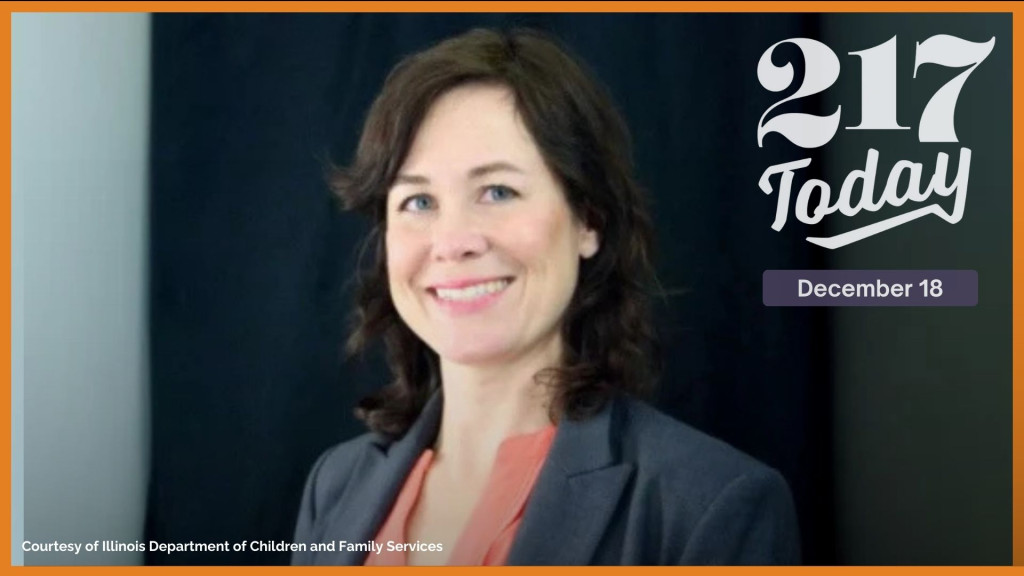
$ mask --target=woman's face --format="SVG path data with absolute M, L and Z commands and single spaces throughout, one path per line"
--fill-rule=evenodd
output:
M 556 354 L 560 349 L 560 323 L 576 286 L 580 257 L 591 257 L 598 249 L 598 236 L 575 218 L 555 177 L 548 169 L 529 132 L 520 121 L 510 90 L 493 85 L 468 85 L 451 90 L 435 102 L 422 124 L 387 199 L 386 245 L 389 286 L 395 307 L 408 326 L 445 361 L 468 365 L 501 364 L 532 354 Z

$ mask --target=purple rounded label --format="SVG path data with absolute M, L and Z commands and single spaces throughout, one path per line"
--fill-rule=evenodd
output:
M 976 270 L 766 270 L 763 274 L 763 301 L 766 306 L 976 306 L 978 301 L 978 276 Z

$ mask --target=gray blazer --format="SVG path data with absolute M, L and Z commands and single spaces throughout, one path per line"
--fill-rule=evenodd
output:
M 558 426 L 553 444 L 528 501 L 507 562 L 512 565 L 556 565 L 797 564 L 799 560 L 799 534 L 789 487 L 777 472 L 733 448 L 626 396 L 617 396 L 595 416 L 581 422 L 562 421 Z M 292 564 L 339 565 L 363 564 L 368 552 L 309 552 L 309 543 L 340 541 L 362 544 L 374 538 L 418 456 L 434 441 L 439 427 L 442 403 L 441 394 L 435 394 L 408 432 L 398 442 L 370 433 L 330 448 L 316 462 L 308 478 L 300 506 L 294 542 L 307 544 L 307 551 L 293 553 Z

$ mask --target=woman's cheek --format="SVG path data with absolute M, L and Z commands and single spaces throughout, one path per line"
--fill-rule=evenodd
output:
M 389 278 L 392 283 L 401 283 L 407 281 L 415 272 L 417 253 L 422 250 L 415 235 L 396 227 L 388 230 L 386 238 L 387 263 Z
M 523 260 L 538 262 L 558 261 L 559 251 L 564 249 L 564 228 L 556 210 L 533 213 L 527 218 L 520 219 L 509 228 L 509 234 L 515 237 L 514 244 Z

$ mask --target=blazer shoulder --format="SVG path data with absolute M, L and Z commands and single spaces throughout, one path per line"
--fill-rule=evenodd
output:
M 726 443 L 673 418 L 642 402 L 630 399 L 625 401 L 621 416 L 620 447 L 623 459 L 631 461 L 636 465 L 638 493 L 657 503 L 662 514 L 666 532 L 679 537 L 667 547 L 684 546 L 672 555 L 679 564 L 799 564 L 799 532 L 792 495 L 786 481 L 778 471 Z
M 379 436 L 370 431 L 352 439 L 338 443 L 324 450 L 313 465 L 308 475 L 304 497 L 313 512 L 330 508 L 332 503 L 340 499 L 358 467 L 357 465 L 365 453 L 377 443 Z
M 688 498 L 710 502 L 727 486 L 741 478 L 757 483 L 765 483 L 788 490 L 785 481 L 776 470 L 725 442 L 672 417 L 639 400 L 623 398 L 620 448 L 623 459 L 633 461 L 642 477 L 654 478 L 687 488 Z

